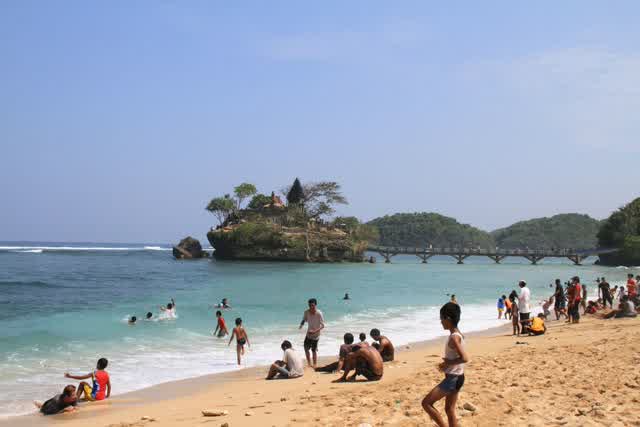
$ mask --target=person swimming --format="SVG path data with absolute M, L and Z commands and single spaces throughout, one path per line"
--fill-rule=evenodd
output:
M 227 309 L 231 309 L 231 307 L 228 303 L 228 299 L 227 298 L 223 298 L 221 302 L 214 307 L 218 308 Z
M 171 298 L 171 302 L 167 304 L 168 305 L 166 307 L 160 306 L 161 314 L 160 320 L 161 319 L 167 320 L 171 319 L 175 319 L 177 318 L 176 309 L 176 304 L 173 298 Z
M 136 323 L 137 319 L 137 317 L 135 316 L 131 316 L 129 320 L 128 319 L 128 324 L 132 325 Z
M 350 297 L 348 293 L 345 293 L 344 298 L 343 296 L 343 300 L 350 300 Z

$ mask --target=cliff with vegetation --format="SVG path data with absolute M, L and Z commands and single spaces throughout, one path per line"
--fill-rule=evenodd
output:
M 602 254 L 600 257 L 600 264 L 614 266 L 622 265 L 629 266 L 640 266 L 640 197 L 636 199 L 613 213 L 610 217 L 603 222 L 597 236 L 599 245 L 608 248 L 618 248 L 619 252 L 608 254 Z
M 434 247 L 468 247 L 490 249 L 495 246 L 492 237 L 486 232 L 467 224 L 462 224 L 453 218 L 448 217 L 435 213 L 398 213 L 393 215 L 377 218 L 367 223 L 376 228 L 379 234 L 379 244 L 385 246 L 427 247 L 430 245 Z
M 271 196 L 258 194 L 255 186 L 245 183 L 235 188 L 233 196 L 229 195 L 212 199 L 207 208 L 221 223 L 207 233 L 207 238 L 215 250 L 214 255 L 217 259 L 237 260 L 296 261 L 319 262 L 362 261 L 369 239 L 375 235 L 369 228 L 354 218 L 336 218 L 330 222 L 327 218 L 333 213 L 335 204 L 347 204 L 346 199 L 341 195 L 339 183 L 331 182 L 311 183 L 303 186 L 297 178 L 292 185 L 284 190 L 286 203 L 272 191 Z
M 597 235 L 601 222 L 586 215 L 573 213 L 556 215 L 551 217 L 539 218 L 518 222 L 508 227 L 496 230 L 491 233 L 496 245 L 504 249 L 540 249 L 563 248 L 586 249 L 597 247 Z

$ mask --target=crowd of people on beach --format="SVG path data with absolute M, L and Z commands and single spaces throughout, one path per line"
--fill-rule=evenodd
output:
M 512 320 L 513 335 L 543 335 L 546 331 L 545 321 L 551 317 L 552 306 L 556 320 L 565 319 L 567 323 L 579 323 L 581 315 L 592 314 L 601 314 L 605 318 L 636 317 L 640 306 L 640 299 L 638 291 L 640 280 L 640 275 L 628 274 L 626 285 L 616 285 L 613 289 L 604 276 L 596 278 L 597 298 L 589 299 L 587 285 L 581 282 L 579 276 L 574 276 L 563 284 L 560 279 L 555 279 L 555 288 L 552 295 L 540 302 L 543 311 L 531 319 L 531 294 L 524 279 L 519 282 L 520 294 L 515 289 L 507 296 L 503 295 L 497 300 L 498 319 Z M 617 308 L 614 310 L 614 301 L 617 301 Z M 607 306 L 611 311 L 603 313 Z
M 567 323 L 579 323 L 581 315 L 601 313 L 603 318 L 635 317 L 640 303 L 638 292 L 640 277 L 629 274 L 626 285 L 611 287 L 604 276 L 597 278 L 597 299 L 588 300 L 587 286 L 583 284 L 578 276 L 573 277 L 563 285 L 560 279 L 555 279 L 555 288 L 551 296 L 541 301 L 542 312 L 531 318 L 532 302 L 531 292 L 525 280 L 518 281 L 519 292 L 515 290 L 498 298 L 497 307 L 499 319 L 511 320 L 513 327 L 513 335 L 543 335 L 548 331 L 545 321 L 551 317 L 552 306 L 556 320 L 565 319 Z M 340 375 L 334 382 L 355 381 L 358 376 L 362 376 L 368 381 L 380 381 L 384 373 L 384 363 L 395 360 L 395 349 L 390 339 L 375 328 L 370 330 L 371 344 L 364 332 L 360 333 L 356 343 L 354 334 L 347 332 L 343 334 L 343 344 L 339 346 L 337 360 L 324 366 L 318 367 L 318 344 L 325 325 L 324 315 L 318 308 L 316 298 L 310 298 L 299 325 L 300 330 L 307 324 L 303 345 L 307 366 L 315 371 Z M 465 349 L 465 338 L 458 328 L 461 315 L 461 308 L 454 294 L 440 309 L 440 321 L 443 328 L 450 333 L 445 344 L 444 355 L 438 368 L 444 375 L 444 379 L 425 396 L 422 402 L 423 409 L 438 426 L 457 426 L 456 401 L 465 381 L 464 368 L 470 358 Z M 83 375 L 72 375 L 66 372 L 64 377 L 81 381 L 77 387 L 71 384 L 65 386 L 62 392 L 43 403 L 34 402 L 42 414 L 48 415 L 76 410 L 79 400 L 98 401 L 109 398 L 111 391 L 111 381 L 106 369 L 108 362 L 106 358 L 99 358 L 95 370 Z M 274 361 L 268 368 L 266 380 L 301 378 L 305 373 L 304 358 L 295 350 L 291 340 L 283 340 L 280 347 L 283 352 L 283 359 Z M 250 346 L 249 337 L 240 317 L 235 319 L 235 326 L 230 334 L 223 316 L 223 310 L 232 308 L 225 297 L 216 307 L 217 326 L 211 335 L 220 338 L 230 335 L 229 346 L 235 338 L 237 362 L 240 366 L 246 346 Z M 175 300 L 171 299 L 170 303 L 160 308 L 163 318 L 177 318 Z M 446 423 L 434 404 L 441 399 L 445 399 Z M 153 313 L 147 313 L 147 319 L 153 318 Z M 135 324 L 136 320 L 132 318 L 128 323 Z M 618 309 L 613 308 L 617 299 Z

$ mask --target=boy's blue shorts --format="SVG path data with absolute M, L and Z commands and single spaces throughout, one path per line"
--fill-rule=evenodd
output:
M 458 375 L 446 374 L 445 378 L 438 386 L 441 390 L 447 394 L 456 393 L 454 392 L 459 392 L 463 385 L 465 380 L 464 374 Z

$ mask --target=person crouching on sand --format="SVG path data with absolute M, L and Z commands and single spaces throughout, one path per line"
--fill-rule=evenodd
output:
M 545 317 L 543 313 L 539 313 L 536 317 L 532 319 L 531 325 L 529 329 L 529 335 L 541 335 L 545 334 L 547 329 L 544 321 Z
M 439 365 L 439 369 L 445 374 L 445 379 L 428 393 L 422 402 L 423 408 L 435 423 L 440 427 L 446 427 L 447 425 L 434 404 L 445 397 L 445 410 L 449 427 L 454 427 L 458 425 L 455 411 L 459 392 L 465 382 L 464 369 L 464 364 L 470 362 L 464 347 L 465 347 L 464 339 L 457 326 L 459 322 L 461 313 L 460 306 L 456 304 L 448 303 L 440 309 L 440 317 L 443 328 L 450 331 L 450 335 L 445 346 L 445 356 Z
M 242 318 L 236 318 L 235 321 L 236 327 L 234 328 L 230 338 L 229 347 L 235 336 L 236 338 L 237 364 L 241 366 L 241 357 L 245 352 L 244 346 L 246 345 L 250 346 L 248 336 L 245 330 L 242 325 Z
M 270 368 L 266 379 L 268 380 L 276 378 L 276 377 L 286 379 L 297 378 L 303 376 L 304 372 L 304 362 L 302 356 L 298 354 L 293 350 L 291 342 L 287 340 L 282 342 L 281 347 L 284 353 L 283 360 L 274 361 Z
M 369 381 L 377 381 L 382 378 L 384 369 L 383 364 L 384 363 L 378 350 L 370 346 L 363 346 L 347 355 L 343 368 L 344 372 L 341 378 L 333 381 L 336 382 L 355 381 L 357 376 L 358 375 L 362 375 Z M 350 377 L 347 376 L 354 369 L 354 374 Z

